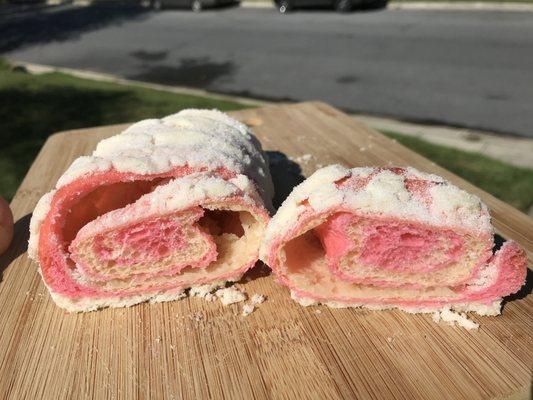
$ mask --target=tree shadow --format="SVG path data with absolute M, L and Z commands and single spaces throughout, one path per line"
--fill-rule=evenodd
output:
M 149 14 L 147 9 L 140 6 L 133 5 L 129 6 L 101 5 L 96 4 L 85 7 L 58 7 L 53 10 L 46 8 L 40 8 L 22 13 L 12 14 L 0 19 L 0 53 L 8 52 L 28 46 L 56 41 L 63 41 L 78 37 L 83 33 L 99 29 L 109 25 L 118 25 L 126 21 L 146 18 Z
M 144 62 L 151 62 L 162 61 L 168 58 L 169 50 L 155 51 L 149 51 L 142 49 L 132 52 L 130 52 L 129 55 L 135 58 Z
M 167 65 L 148 65 L 146 62 L 142 64 L 143 72 L 129 77 L 130 79 L 161 84 L 203 88 L 207 88 L 214 82 L 222 78 L 232 76 L 236 69 L 236 65 L 232 61 L 220 62 L 211 61 L 209 57 L 201 57 L 199 58 L 187 58 L 181 59 L 179 66 Z M 139 60 L 139 52 L 130 54 Z M 147 60 L 145 53 L 143 61 L 153 61 L 153 59 Z
M 51 85 L 27 90 L 24 82 L 19 86 L 0 90 L 0 126 L 3 144 L 0 148 L 0 168 L 4 172 L 0 178 L 0 193 L 9 200 L 48 136 L 57 131 L 100 125 L 104 122 L 125 122 L 130 117 L 126 107 L 134 107 L 136 103 L 128 91 L 110 91 L 90 89 L 85 87 Z
M 9 247 L 0 257 L 0 283 L 3 279 L 3 274 L 6 268 L 16 259 L 27 250 L 29 235 L 29 225 L 32 214 L 28 214 L 18 220 L 14 225 L 14 232 L 13 239 Z

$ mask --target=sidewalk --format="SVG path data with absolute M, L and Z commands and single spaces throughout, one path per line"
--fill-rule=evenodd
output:
M 421 1 L 389 1 L 386 8 L 393 10 L 457 10 L 466 11 L 470 10 L 505 11 L 526 11 L 533 12 L 533 3 L 509 2 L 491 2 L 445 1 L 441 2 L 437 1 L 433 2 Z M 275 8 L 274 1 L 256 0 L 242 0 L 241 6 L 247 8 Z
M 417 124 L 385 118 L 356 114 L 354 116 L 375 129 L 382 131 L 389 131 L 420 138 L 432 143 L 455 148 L 466 151 L 476 152 L 505 162 L 509 164 L 522 167 L 533 168 L 533 139 L 498 135 L 491 133 L 468 129 L 455 128 L 444 126 Z
M 386 7 L 393 10 L 461 10 L 465 11 L 472 10 L 503 11 L 528 11 L 533 12 L 533 3 L 515 2 L 494 2 L 490 1 L 486 2 L 480 1 L 474 2 L 468 1 L 397 1 L 391 0 Z M 91 4 L 91 0 L 46 0 L 46 2 L 38 5 L 26 4 L 28 5 L 5 5 L 0 8 L 0 14 L 1 16 L 3 7 L 7 13 L 13 12 L 9 9 L 11 8 L 16 11 L 24 12 L 32 9 L 69 4 L 78 5 L 87 5 Z M 241 6 L 247 8 L 275 8 L 274 1 L 266 0 L 241 0 Z M 141 4 L 141 1 L 135 0 L 107 0 L 111 4 Z M 105 4 L 105 1 L 100 0 L 98 4 Z
M 375 129 L 382 131 L 389 131 L 421 138 L 429 142 L 462 150 L 476 152 L 500 160 L 509 164 L 522 167 L 533 168 L 533 139 L 504 136 L 475 130 L 455 128 L 444 126 L 417 124 L 393 119 L 360 114 L 353 114 L 353 116 Z M 12 60 L 14 64 L 21 65 L 34 75 L 56 71 L 82 78 L 95 80 L 112 82 L 125 85 L 132 85 L 159 90 L 211 97 L 223 100 L 229 100 L 243 104 L 257 106 L 272 104 L 270 102 L 236 96 L 213 93 L 198 89 L 141 82 L 128 80 L 112 75 L 65 68 L 58 68 L 34 64 L 17 62 Z

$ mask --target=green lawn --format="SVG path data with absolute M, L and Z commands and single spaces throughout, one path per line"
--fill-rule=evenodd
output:
M 0 195 L 10 200 L 46 138 L 52 133 L 63 130 L 125 122 L 167 115 L 187 107 L 218 108 L 226 111 L 244 108 L 242 104 L 205 97 L 180 94 L 82 79 L 59 73 L 33 75 L 21 72 L 13 72 L 0 60 L 0 129 L 2 140 L 0 151 Z M 527 212 L 533 203 L 533 170 L 518 168 L 478 154 L 465 152 L 429 143 L 422 140 L 393 133 L 386 133 L 400 142 L 507 202 Z
M 0 195 L 10 200 L 46 138 L 54 132 L 71 129 L 132 121 L 148 118 L 165 116 L 186 107 L 215 108 L 223 110 L 232 110 L 243 108 L 243 104 L 204 97 L 172 93 L 77 78 L 63 74 L 57 73 L 38 75 L 9 71 L 8 66 L 0 61 L 0 129 L 2 140 L 0 150 Z

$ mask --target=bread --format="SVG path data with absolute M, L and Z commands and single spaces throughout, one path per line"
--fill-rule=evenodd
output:
M 293 190 L 268 225 L 261 249 L 261 259 L 271 267 L 281 283 L 289 288 L 294 299 L 303 305 L 324 304 L 333 307 L 364 307 L 374 309 L 396 308 L 410 312 L 433 312 L 446 309 L 477 312 L 482 315 L 498 315 L 503 297 L 515 292 L 523 285 L 526 273 L 526 254 L 515 242 L 508 241 L 493 255 L 493 229 L 487 207 L 475 196 L 467 193 L 438 176 L 426 174 L 411 168 L 361 168 L 347 169 L 337 164 L 319 170 Z
M 138 122 L 120 134 L 101 141 L 91 156 L 78 158 L 58 181 L 56 188 L 41 198 L 32 217 L 28 254 L 40 265 L 39 270 L 55 302 L 69 311 L 88 311 L 103 307 L 129 306 L 144 301 L 166 301 L 183 297 L 192 286 L 207 285 L 212 292 L 227 282 L 236 280 L 257 261 L 261 238 L 269 218 L 273 189 L 266 159 L 257 140 L 245 126 L 220 112 L 203 110 L 185 110 L 169 117 Z

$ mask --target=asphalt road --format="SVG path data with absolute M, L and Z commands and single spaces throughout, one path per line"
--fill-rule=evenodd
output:
M 279 16 L 274 10 L 234 8 L 208 11 L 197 15 L 186 11 L 165 11 L 157 13 L 136 8 L 63 7 L 58 9 L 12 15 L 0 15 L 0 52 L 17 60 L 110 73 L 133 79 L 201 88 L 213 91 L 276 100 L 299 100 L 320 99 L 347 110 L 389 116 L 407 120 L 440 123 L 533 137 L 533 13 L 477 11 L 401 11 L 385 10 L 357 12 L 345 15 L 327 11 L 308 11 Z

